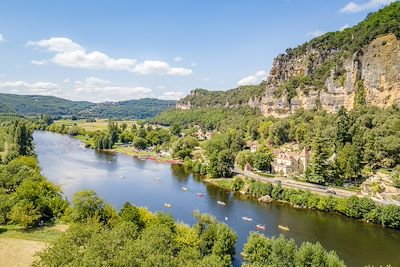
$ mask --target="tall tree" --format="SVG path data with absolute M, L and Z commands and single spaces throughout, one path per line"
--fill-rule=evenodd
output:
M 328 157 L 327 150 L 327 142 L 326 138 L 322 134 L 321 127 L 318 127 L 315 135 L 312 142 L 311 160 L 306 172 L 307 179 L 311 182 L 320 183 L 324 183 L 325 179 L 327 167 L 327 161 Z
M 16 128 L 14 137 L 16 145 L 17 145 L 18 153 L 21 155 L 29 155 L 32 149 L 32 138 L 30 130 L 27 128 L 25 123 L 19 123 Z
M 346 143 L 350 141 L 349 138 L 349 119 L 347 115 L 346 109 L 342 106 L 339 110 L 337 115 L 336 124 L 336 132 L 335 145 L 336 151 L 339 151 Z

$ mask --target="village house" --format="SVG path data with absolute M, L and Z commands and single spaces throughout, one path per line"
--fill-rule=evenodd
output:
M 247 141 L 246 145 L 249 149 L 250 147 L 250 152 L 253 153 L 254 153 L 260 148 L 260 144 L 256 141 L 252 142 L 254 141 Z
M 310 161 L 310 154 L 308 150 L 304 148 L 300 153 L 296 152 L 289 151 L 275 150 L 273 152 L 275 159 L 272 164 L 272 170 L 274 173 L 278 173 L 286 176 L 293 173 L 304 174 L 308 165 Z

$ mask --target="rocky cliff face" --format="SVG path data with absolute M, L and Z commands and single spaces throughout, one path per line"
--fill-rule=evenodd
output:
M 300 108 L 311 109 L 319 107 L 334 113 L 342 106 L 349 110 L 355 107 L 355 97 L 359 86 L 363 87 L 363 92 L 366 104 L 378 106 L 384 108 L 400 102 L 400 41 L 392 33 L 377 38 L 365 47 L 351 56 L 345 59 L 337 66 L 330 70 L 330 74 L 324 83 L 324 89 L 317 88 L 313 85 L 303 85 L 295 89 L 296 95 L 291 98 L 285 93 L 278 97 L 276 93 L 278 89 L 292 78 L 312 75 L 321 65 L 335 57 L 337 51 L 319 51 L 312 48 L 297 56 L 287 54 L 278 56 L 274 61 L 267 83 L 265 96 L 260 101 L 259 107 L 265 116 L 271 115 L 278 117 L 285 117 Z

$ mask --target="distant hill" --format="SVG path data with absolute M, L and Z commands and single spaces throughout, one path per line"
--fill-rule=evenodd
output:
M 153 117 L 157 115 L 161 112 L 167 109 L 175 106 L 175 101 L 169 100 L 162 100 L 150 98 L 145 98 L 137 100 L 132 100 L 115 102 L 93 103 L 85 101 L 73 101 L 51 96 L 29 95 L 4 94 L 0 92 L 0 113 L 15 113 L 27 116 L 34 116 L 42 114 L 52 116 L 76 116 L 82 118 L 114 118 L 141 119 Z

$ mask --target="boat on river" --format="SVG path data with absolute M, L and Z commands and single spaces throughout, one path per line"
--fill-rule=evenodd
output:
M 226 220 L 224 221 L 228 221 L 228 217 L 223 218 Z
M 199 192 L 197 192 L 196 195 L 200 197 L 204 196 L 204 194 Z
M 253 221 L 253 219 L 249 217 L 243 216 L 242 219 L 246 221 Z
M 278 225 L 278 228 L 281 230 L 285 231 L 289 231 L 289 228 L 286 226 Z
M 225 206 L 227 204 L 225 202 L 221 201 L 217 201 L 217 204 Z
M 171 208 L 172 206 L 172 205 L 168 203 L 164 203 L 164 206 L 167 208 Z
M 263 225 L 257 224 L 256 227 L 256 229 L 260 230 L 265 231 L 266 229 L 265 225 Z
M 157 181 L 161 181 L 161 179 L 159 178 L 154 179 Z
M 186 187 L 182 187 L 182 190 L 187 191 L 188 191 L 188 188 Z

